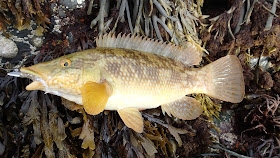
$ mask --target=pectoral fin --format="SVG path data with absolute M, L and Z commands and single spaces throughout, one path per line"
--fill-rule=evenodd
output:
M 186 97 L 186 96 L 181 99 L 168 104 L 165 104 L 161 106 L 161 107 L 164 114 L 166 112 L 170 117 L 172 113 L 172 115 L 180 119 L 187 120 L 191 120 L 196 118 L 200 116 L 203 110 L 202 106 L 200 104 L 196 99 L 190 97 Z
M 126 108 L 124 109 L 118 110 L 118 112 L 121 118 L 127 127 L 131 128 L 135 131 L 139 133 L 142 133 L 143 131 L 143 119 L 141 115 L 141 114 L 138 109 L 134 108 Z
M 92 115 L 96 115 L 103 111 L 112 92 L 110 85 L 106 82 L 99 83 L 93 82 L 87 82 L 81 89 L 82 100 L 84 108 L 87 113 Z

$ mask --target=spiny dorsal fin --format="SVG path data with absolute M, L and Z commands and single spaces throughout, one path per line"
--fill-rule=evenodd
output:
M 174 59 L 183 63 L 190 66 L 194 65 L 198 65 L 200 62 L 202 57 L 202 53 L 199 48 L 190 42 L 188 42 L 182 47 L 171 43 L 167 44 L 168 43 L 157 40 L 152 39 L 145 37 L 132 35 L 128 34 L 129 35 L 122 34 L 124 35 L 118 34 L 117 38 L 114 34 L 108 33 L 110 34 L 101 35 L 96 39 L 96 43 L 97 47 L 104 47 L 119 48 L 132 49 L 145 52 L 156 54 Z

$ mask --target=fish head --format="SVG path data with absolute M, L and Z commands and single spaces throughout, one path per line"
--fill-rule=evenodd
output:
M 79 58 L 74 55 L 70 54 L 47 62 L 41 63 L 27 67 L 23 67 L 20 69 L 21 77 L 25 77 L 29 78 L 33 80 L 33 82 L 29 84 L 26 88 L 26 90 L 40 90 L 44 91 L 48 93 L 52 93 L 61 96 L 59 93 L 75 94 L 79 94 L 79 91 L 81 83 L 81 72 L 83 61 Z

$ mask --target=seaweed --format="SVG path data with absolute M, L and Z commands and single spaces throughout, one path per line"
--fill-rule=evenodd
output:
M 267 17 L 273 17 L 278 16 L 279 12 L 278 10 L 270 11 L 269 7 L 275 7 L 275 3 L 271 6 L 271 4 L 261 0 L 257 1 L 256 0 L 252 1 L 248 0 L 244 1 L 239 0 L 230 1 L 230 8 L 219 15 L 210 19 L 211 25 L 205 28 L 203 32 L 203 41 L 208 51 L 212 52 L 209 57 L 211 58 L 216 57 L 220 57 L 226 54 L 233 54 L 240 55 L 244 53 L 248 53 L 253 50 L 255 56 L 259 57 L 262 52 L 269 52 L 273 54 L 279 54 L 279 50 L 278 46 L 274 44 L 274 40 L 278 38 L 278 30 L 279 18 L 268 18 L 271 19 L 266 21 L 262 19 L 267 19 Z M 267 22 L 267 25 L 272 25 L 269 27 L 265 27 Z M 268 40 L 271 42 L 266 42 Z M 278 55 L 275 56 L 278 58 Z
M 4 0 L 0 2 L 0 31 L 2 28 L 5 32 L 7 25 L 12 25 L 19 30 L 28 29 L 30 28 L 31 22 L 31 18 L 34 18 L 36 23 L 37 23 L 38 27 L 41 26 L 45 28 L 47 28 L 47 24 L 51 24 L 49 19 L 42 10 L 41 5 L 44 5 L 44 0 L 32 0 L 34 1 L 28 0 Z
M 180 0 L 172 1 L 167 0 L 163 1 L 159 1 L 155 0 L 151 1 L 143 0 L 132 1 L 124 0 L 118 0 L 115 6 L 118 11 L 117 14 L 113 12 L 110 13 L 109 6 L 113 3 L 108 0 L 100 0 L 99 5 L 100 5 L 99 12 L 96 17 L 96 18 L 91 21 L 90 27 L 92 28 L 98 24 L 98 33 L 103 34 L 111 29 L 111 32 L 119 32 L 137 34 L 148 36 L 153 38 L 156 35 L 159 40 L 163 41 L 163 39 L 173 42 L 178 45 L 183 45 L 185 41 L 190 41 L 196 44 L 196 45 L 200 50 L 207 51 L 201 46 L 201 42 L 198 36 L 197 28 L 200 28 L 205 26 L 201 21 L 208 16 L 202 16 L 201 7 L 204 3 L 200 1 L 196 3 L 189 1 L 185 2 Z M 92 1 L 88 8 L 88 14 L 92 14 Z M 123 24 L 127 24 L 128 27 L 123 27 Z
M 25 62 L 20 64 L 26 66 L 54 59 L 62 55 L 95 47 L 95 37 L 106 32 L 139 34 L 164 41 L 169 41 L 182 46 L 188 41 L 197 46 L 200 50 L 205 52 L 201 66 L 227 54 L 236 54 L 240 60 L 243 68 L 246 87 L 246 98 L 241 104 L 233 104 L 219 101 L 205 95 L 193 95 L 202 105 L 204 109 L 204 115 L 195 120 L 189 121 L 184 121 L 161 114 L 161 109 L 155 109 L 140 111 L 145 119 L 144 124 L 145 128 L 144 133 L 139 134 L 126 127 L 116 112 L 106 111 L 96 116 L 87 115 L 81 106 L 58 97 L 38 91 L 26 92 L 24 88 L 30 80 L 24 79 L 18 79 L 6 76 L 6 72 L 14 66 L 9 64 L 4 64 L 1 70 L 0 81 L 0 155 L 4 157 L 124 157 L 191 157 L 195 156 L 202 157 L 228 157 L 232 156 L 241 157 L 251 156 L 258 157 L 269 157 L 278 156 L 279 150 L 279 96 L 273 94 L 279 92 L 280 82 L 279 63 L 280 59 L 279 52 L 279 6 L 276 1 L 252 0 L 236 0 L 226 1 L 224 6 L 213 11 L 209 6 L 212 2 L 197 1 L 167 0 L 120 0 L 116 1 L 104 0 L 97 1 L 89 0 L 87 8 L 71 10 L 65 10 L 65 16 L 60 16 L 54 11 L 52 16 L 61 25 L 58 32 L 50 32 L 44 36 L 45 40 L 37 55 L 27 56 Z M 6 0 L 0 2 L 0 29 L 5 31 L 11 25 L 20 30 L 30 27 L 30 23 L 35 19 L 37 25 L 36 34 L 41 36 L 48 26 L 53 27 L 49 20 L 48 12 L 51 3 L 57 4 L 57 1 L 23 0 Z M 216 140 L 210 134 L 222 135 L 226 132 L 237 137 L 232 144 L 221 139 Z M 223 119 L 224 114 L 232 112 L 231 121 Z M 215 121 L 220 121 L 221 128 L 214 126 Z M 210 18 L 204 13 L 205 9 L 210 13 Z M 43 6 L 47 11 L 42 11 Z
M 272 111 L 266 108 L 271 107 L 273 103 L 277 103 L 278 96 L 273 95 L 278 91 L 277 85 L 279 81 L 277 79 L 279 71 L 278 69 L 279 61 L 279 45 L 275 44 L 275 40 L 279 39 L 279 18 L 274 18 L 279 16 L 279 9 L 275 9 L 275 1 L 270 2 L 259 0 L 248 0 L 244 1 L 236 0 L 224 2 L 229 7 L 225 10 L 223 10 L 217 15 L 215 11 L 210 12 L 215 16 L 210 19 L 210 25 L 206 27 L 202 34 L 202 39 L 206 49 L 210 52 L 206 59 L 212 60 L 228 54 L 233 54 L 238 56 L 244 70 L 244 79 L 246 87 L 246 95 L 244 101 L 238 105 L 224 106 L 229 104 L 222 103 L 222 111 L 228 110 L 232 111 L 233 115 L 234 121 L 227 123 L 231 126 L 225 128 L 233 127 L 234 131 L 229 132 L 237 137 L 233 145 L 229 145 L 221 140 L 217 143 L 219 147 L 215 146 L 215 149 L 219 149 L 223 151 L 225 155 L 241 156 L 268 157 L 272 157 L 277 155 L 278 150 L 276 146 L 279 138 L 275 137 L 277 134 L 277 123 L 272 120 L 278 117 L 278 111 L 272 115 Z M 222 117 L 221 122 L 226 122 Z M 209 11 L 206 6 L 205 10 Z M 247 116 L 245 120 L 242 119 Z
M 212 122 L 213 122 L 213 117 L 219 118 L 221 110 L 221 104 L 217 103 L 214 103 L 212 99 L 208 96 L 203 94 L 199 94 L 194 97 L 200 102 L 200 103 L 203 107 L 203 111 L 204 115 L 206 115 L 209 121 Z
M 280 125 L 280 115 L 279 110 L 280 100 L 279 95 L 272 97 L 268 95 L 259 95 L 260 101 L 264 100 L 264 102 L 258 104 L 249 111 L 247 115 L 244 119 L 244 122 L 248 123 L 248 128 L 242 131 L 241 137 L 244 142 L 252 143 L 254 147 L 254 156 L 268 157 L 272 157 L 278 155 L 280 151 L 279 131 Z

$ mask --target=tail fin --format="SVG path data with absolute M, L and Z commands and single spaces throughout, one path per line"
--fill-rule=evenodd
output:
M 212 97 L 222 100 L 234 103 L 237 103 L 242 101 L 245 93 L 245 90 L 243 74 L 243 70 L 239 61 L 237 57 L 233 55 L 228 55 L 224 57 L 223 57 L 201 69 L 202 73 L 207 73 L 208 78 L 205 78 L 207 85 L 206 92 L 203 92 L 206 94 Z

